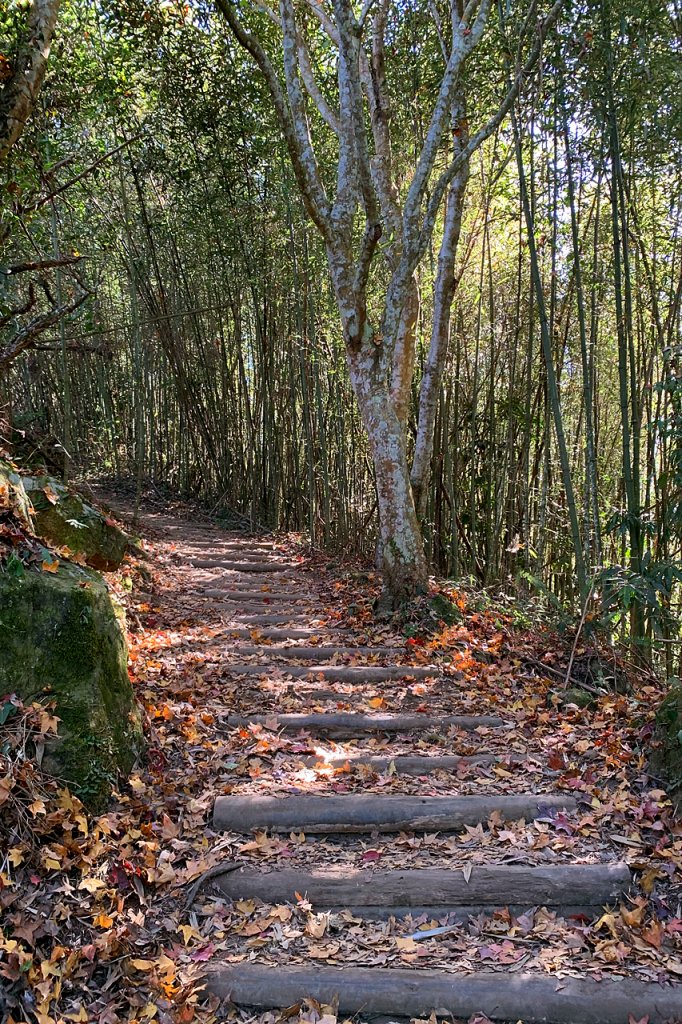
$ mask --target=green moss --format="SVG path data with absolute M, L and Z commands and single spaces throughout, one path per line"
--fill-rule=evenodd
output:
M 462 615 L 457 606 L 441 594 L 437 594 L 429 599 L 429 607 L 432 613 L 441 621 L 448 625 L 454 625 L 462 621 Z
M 60 722 L 58 739 L 46 749 L 44 766 L 68 781 L 90 804 L 102 803 L 116 777 L 129 772 L 141 747 L 141 728 L 127 671 L 127 655 L 124 635 L 107 588 L 96 573 L 62 561 L 56 574 L 29 570 L 20 579 L 0 570 L 0 692 L 15 692 L 25 701 L 54 701 Z
M 682 806 L 682 680 L 674 676 L 669 681 L 670 691 L 659 707 L 656 716 L 656 743 L 653 760 L 657 768 L 665 777 L 678 807 Z
M 73 552 L 83 555 L 88 564 L 97 569 L 107 571 L 117 568 L 125 555 L 128 544 L 128 536 L 110 522 L 97 510 L 90 505 L 77 493 L 66 488 L 53 478 L 46 476 L 26 476 L 23 482 L 34 509 L 35 530 L 38 535 L 59 546 L 66 546 Z
M 593 708 L 597 706 L 597 701 L 594 695 L 588 691 L 580 688 L 571 688 L 562 692 L 558 695 L 559 699 L 559 706 L 564 707 L 570 704 L 574 705 L 580 708 Z

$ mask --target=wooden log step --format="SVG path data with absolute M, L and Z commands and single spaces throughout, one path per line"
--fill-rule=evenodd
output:
M 258 828 L 276 831 L 302 830 L 311 833 L 342 833 L 414 831 L 456 831 L 466 826 L 488 821 L 493 812 L 499 812 L 505 820 L 534 819 L 553 810 L 574 810 L 577 804 L 571 796 L 539 794 L 427 797 L 360 793 L 329 796 L 314 796 L 303 794 L 281 797 L 253 795 L 233 795 L 217 797 L 214 804 L 213 823 L 215 828 L 244 833 Z
M 456 771 L 460 766 L 495 763 L 502 760 L 512 763 L 524 761 L 522 757 L 486 753 L 473 755 L 444 755 L 424 756 L 414 755 L 382 756 L 358 754 L 319 757 L 314 755 L 297 757 L 298 761 L 308 766 L 324 765 L 334 768 L 341 768 L 348 764 L 352 771 L 357 766 L 365 765 L 380 773 L 384 773 L 393 768 L 397 774 L 417 776 L 426 775 L 436 770 Z
M 543 974 L 498 972 L 452 973 L 422 969 L 296 966 L 271 967 L 242 962 L 212 968 L 207 973 L 207 989 L 214 995 L 241 1005 L 262 1008 L 286 1008 L 310 997 L 324 1004 L 334 1004 L 344 1014 L 387 1014 L 405 1018 L 428 1018 L 430 1013 L 467 1019 L 476 1014 L 484 1014 L 493 1021 L 522 1021 L 526 1024 L 627 1024 L 628 1020 L 648 1019 L 649 1024 L 661 1024 L 682 1016 L 682 985 L 670 986 L 621 977 L 612 979 L 578 978 Z
M 315 636 L 319 636 L 321 631 L 312 629 L 284 628 L 267 628 L 259 629 L 256 625 L 250 628 L 244 627 L 227 628 L 226 632 L 232 637 L 247 638 L 252 637 L 255 631 L 264 638 L 275 640 L 290 640 L 308 639 Z
M 470 918 L 502 908 L 490 905 L 464 904 L 448 907 L 426 904 L 412 906 L 396 905 L 391 906 L 373 905 L 362 906 L 353 908 L 353 917 L 369 921 L 386 921 L 392 918 L 398 920 L 410 917 L 414 919 L 424 916 L 431 921 L 438 920 L 446 915 L 454 923 L 468 922 Z M 554 908 L 554 912 L 563 919 L 576 917 L 583 921 L 601 916 L 604 908 L 591 905 L 565 904 L 558 908 Z M 518 916 L 527 912 L 535 906 L 526 902 L 521 904 L 504 903 L 504 907 L 511 916 Z M 338 913 L 350 909 L 344 905 L 322 908 L 325 912 Z
M 302 604 L 284 604 L 280 601 L 272 601 L 272 604 L 267 604 L 263 601 L 242 602 L 238 601 L 219 601 L 213 598 L 209 598 L 211 610 L 219 611 L 238 619 L 242 622 L 247 623 L 253 618 L 259 618 L 268 612 L 271 607 L 275 607 L 279 609 L 275 614 L 285 615 L 284 620 L 279 621 L 288 623 L 298 618 L 299 622 L 309 623 L 312 612 L 310 605 Z
M 189 560 L 190 565 L 199 568 L 218 568 L 241 573 L 275 573 L 295 570 L 300 567 L 293 564 L 281 562 L 247 561 L 230 561 L 226 560 L 214 561 L 194 558 Z
M 256 561 L 265 562 L 271 559 L 279 559 L 286 557 L 285 553 L 273 548 L 255 548 L 250 545 L 229 545 L 219 541 L 207 550 L 200 550 L 193 557 L 200 558 L 208 562 L 232 560 L 237 556 L 240 561 Z
M 433 678 L 439 675 L 439 669 L 435 666 L 426 667 L 398 666 L 332 666 L 324 664 L 313 664 L 301 666 L 287 666 L 285 670 L 280 666 L 284 674 L 295 678 L 318 677 L 331 681 L 344 682 L 378 682 L 398 680 L 408 677 L 415 679 Z M 262 674 L 267 671 L 267 666 L 247 664 L 237 664 L 228 666 L 230 674 Z
M 293 599 L 282 595 L 268 594 L 264 590 L 243 592 L 239 594 L 231 593 L 211 587 L 198 587 L 194 592 L 201 597 L 206 597 L 227 608 L 234 608 L 239 611 L 240 606 L 252 606 L 266 611 L 268 603 L 282 605 L 288 607 L 292 605 L 302 605 L 305 599 L 308 603 L 316 603 L 318 599 L 312 595 L 306 599 L 300 597 Z
M 296 893 L 303 894 L 317 909 L 341 906 L 351 908 L 377 906 L 392 907 L 399 903 L 404 907 L 416 907 L 427 903 L 440 908 L 440 916 L 450 907 L 473 904 L 483 909 L 513 905 L 560 907 L 569 903 L 600 907 L 623 895 L 630 888 L 631 876 L 627 864 L 618 862 L 612 864 L 532 866 L 506 865 L 474 865 L 467 876 L 462 869 L 354 870 L 340 865 L 311 871 L 281 870 L 266 872 L 245 869 L 218 877 L 217 883 L 224 894 L 233 899 L 256 898 L 268 903 L 296 902 Z
M 230 605 L 229 610 L 231 621 L 238 622 L 242 625 L 257 627 L 270 625 L 292 623 L 306 623 L 310 621 L 309 616 L 302 615 L 300 608 L 293 609 L 291 613 L 267 613 L 261 610 L 255 611 L 247 609 L 237 610 Z M 214 606 L 219 609 L 223 606 L 219 605 Z
M 257 590 L 259 594 L 263 594 L 267 597 L 273 597 L 280 594 L 292 594 L 292 588 L 300 587 L 295 580 L 287 581 L 279 578 L 274 581 L 263 580 L 262 584 L 248 576 L 246 580 L 237 580 L 230 577 L 227 581 L 220 577 L 211 577 L 205 581 L 211 585 L 211 589 L 222 592 L 226 590 L 231 590 L 239 592 Z
M 196 548 L 201 549 L 209 547 L 208 555 L 213 554 L 231 553 L 244 551 L 252 551 L 258 553 L 284 554 L 284 550 L 271 543 L 256 541 L 249 538 L 242 540 L 232 540 L 224 538 L 220 533 L 199 539 L 191 539 L 186 545 L 189 550 Z
M 330 645 L 309 647 L 299 646 L 279 647 L 271 645 L 264 646 L 240 645 L 235 650 L 236 654 L 251 655 L 266 654 L 271 657 L 288 659 L 328 661 L 338 657 L 365 657 L 369 656 L 396 657 L 406 654 L 404 650 L 399 648 L 385 648 L 361 646 L 355 647 L 347 647 Z M 404 666 L 404 674 L 410 674 L 411 666 Z M 431 671 L 432 675 L 438 674 L 438 669 L 434 667 Z
M 285 553 L 274 548 L 254 548 L 250 546 L 227 544 L 217 537 L 216 539 L 200 544 L 193 543 L 188 545 L 184 549 L 190 557 L 210 561 L 222 560 L 267 561 L 273 558 L 282 558 L 287 557 Z
M 293 588 L 299 588 L 304 580 L 308 582 L 308 577 L 302 577 L 300 573 L 270 576 L 264 575 L 259 576 L 247 574 L 232 573 L 217 575 L 203 575 L 199 577 L 216 589 L 259 589 L 274 592 L 281 590 L 287 591 Z
M 257 602 L 284 604 L 298 604 L 306 602 L 319 602 L 318 596 L 311 594 L 302 594 L 298 592 L 281 592 L 275 593 L 259 590 L 232 592 L 223 588 L 208 588 L 200 591 L 203 595 L 218 599 L 225 604 L 259 603 Z
M 232 555 L 241 554 L 244 550 L 247 554 L 262 555 L 283 555 L 287 553 L 281 548 L 276 547 L 272 544 L 261 544 L 255 541 L 225 541 L 219 534 L 214 537 L 210 537 L 188 541 L 185 546 L 186 551 L 197 551 L 201 558 L 210 558 L 216 556 Z
M 474 716 L 460 715 L 431 716 L 424 714 L 393 714 L 389 713 L 365 715 L 351 712 L 322 713 L 260 714 L 250 716 L 228 715 L 227 720 L 228 727 L 247 726 L 251 723 L 266 724 L 274 729 L 290 731 L 306 730 L 354 737 L 363 732 L 384 732 L 395 733 L 417 731 L 444 733 L 452 726 L 466 731 L 473 731 L 479 728 L 499 728 L 505 725 L 503 720 L 495 716 Z
M 273 549 L 263 550 L 252 550 L 223 545 L 219 542 L 202 548 L 191 546 L 187 550 L 187 557 L 193 560 L 200 560 L 205 563 L 205 568 L 214 569 L 221 569 L 223 561 L 249 563 L 255 562 L 271 564 L 273 562 L 289 561 L 289 556 L 284 553 Z

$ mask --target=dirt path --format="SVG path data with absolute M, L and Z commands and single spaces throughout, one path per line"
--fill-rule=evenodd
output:
M 176 959 L 205 975 L 213 1000 L 232 1000 L 245 1020 L 277 1021 L 281 1010 L 307 1021 L 358 1014 L 428 1018 L 432 1011 L 461 1020 L 625 1024 L 682 1020 L 682 964 L 677 884 L 681 844 L 662 791 L 647 775 L 632 720 L 644 711 L 625 696 L 602 698 L 597 709 L 557 711 L 548 697 L 551 679 L 522 655 L 533 638 L 512 632 L 496 613 L 473 612 L 434 640 L 414 642 L 371 621 L 372 579 L 302 554 L 290 539 L 259 540 L 158 514 L 144 519 L 145 528 L 156 534 L 154 584 L 133 601 L 132 671 L 150 717 L 153 737 L 150 765 L 133 786 L 166 821 L 165 861 L 191 898 Z

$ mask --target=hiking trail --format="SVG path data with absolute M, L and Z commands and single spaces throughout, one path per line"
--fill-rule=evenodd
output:
M 171 820 L 184 800 L 183 823 L 201 837 L 202 855 L 184 873 L 194 884 L 187 920 L 210 995 L 278 1020 L 277 1010 L 311 1019 L 370 1015 L 428 1018 L 432 1012 L 460 1020 L 616 1024 L 682 1020 L 682 965 L 679 954 L 677 890 L 668 889 L 680 843 L 661 789 L 648 777 L 631 723 L 629 698 L 613 694 L 593 710 L 557 709 L 548 697 L 552 674 L 515 652 L 511 629 L 492 615 L 473 613 L 429 642 L 413 642 L 370 617 L 371 579 L 343 570 L 326 557 L 302 554 L 289 538 L 251 537 L 154 513 L 142 525 L 158 537 L 154 593 L 138 595 L 140 628 L 131 645 L 138 687 L 153 686 L 152 725 L 161 737 L 164 757 L 177 762 L 164 784 Z M 186 783 L 185 794 L 171 792 L 172 779 Z

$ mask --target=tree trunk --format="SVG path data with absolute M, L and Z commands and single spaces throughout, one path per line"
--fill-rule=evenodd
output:
M 427 570 L 422 538 L 412 496 L 404 433 L 389 392 L 383 366 L 381 348 L 369 340 L 357 348 L 348 347 L 348 361 L 351 380 L 368 438 L 375 473 L 379 514 L 380 566 L 384 579 L 385 594 L 381 604 L 387 609 L 398 605 L 426 588 Z
M 21 136 L 28 118 L 34 108 L 47 66 L 51 43 L 59 12 L 60 0 L 33 0 L 27 27 L 27 38 L 21 42 L 12 75 L 0 94 L 0 164 L 5 161 L 11 149 Z

